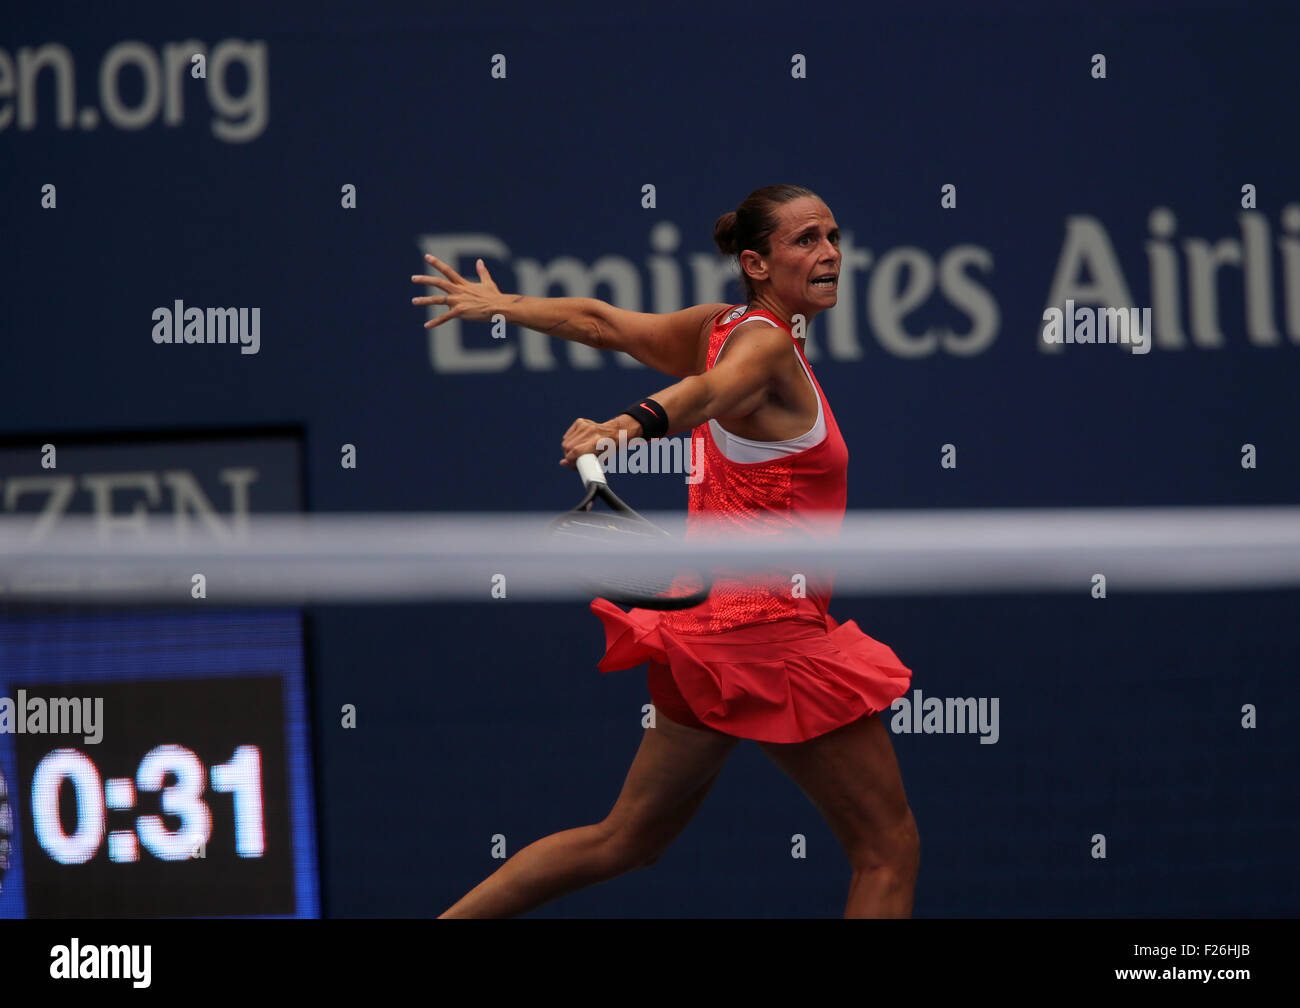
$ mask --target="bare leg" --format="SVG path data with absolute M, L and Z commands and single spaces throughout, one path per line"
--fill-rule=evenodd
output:
M 655 727 L 647 729 L 614 807 L 602 823 L 570 829 L 542 838 L 519 851 L 498 869 L 440 916 L 445 917 L 510 917 L 522 914 L 571 892 L 653 863 L 688 823 L 703 800 L 738 739 L 681 725 L 658 713 Z
M 844 917 L 910 917 L 919 862 L 919 835 L 906 799 L 891 740 L 880 715 L 871 715 L 804 743 L 785 744 L 761 743 L 763 750 L 797 783 L 826 819 L 847 854 L 853 872 Z

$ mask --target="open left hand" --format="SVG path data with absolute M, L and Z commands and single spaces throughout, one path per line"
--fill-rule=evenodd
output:
M 431 329 L 452 318 L 463 318 L 473 321 L 489 321 L 495 313 L 503 313 L 506 296 L 501 293 L 481 259 L 475 261 L 480 282 L 474 283 L 467 280 L 448 264 L 431 255 L 425 255 L 425 261 L 444 274 L 446 278 L 429 275 L 413 275 L 412 282 L 440 288 L 446 294 L 412 297 L 412 305 L 447 305 L 450 311 L 424 323 L 424 328 Z

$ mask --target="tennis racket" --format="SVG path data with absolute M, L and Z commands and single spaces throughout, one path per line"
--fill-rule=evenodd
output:
M 586 492 L 577 506 L 550 522 L 550 531 L 553 536 L 583 540 L 596 552 L 603 546 L 627 543 L 633 539 L 652 539 L 672 538 L 671 534 L 640 515 L 613 492 L 596 455 L 588 452 L 575 461 Z M 640 574 L 625 570 L 617 573 L 603 574 L 589 583 L 594 595 L 628 607 L 657 610 L 679 610 L 698 605 L 707 599 L 712 586 L 711 578 L 702 570 L 681 570 L 675 575 Z M 610 510 L 594 511 L 596 501 L 602 501 Z

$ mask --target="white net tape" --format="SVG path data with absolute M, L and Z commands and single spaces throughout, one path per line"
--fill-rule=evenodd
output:
M 833 570 L 837 594 L 897 594 L 1086 590 L 1100 573 L 1111 590 L 1210 590 L 1300 587 L 1300 507 L 945 510 L 849 513 L 838 537 L 797 541 L 749 536 L 705 542 L 680 537 L 602 547 L 549 537 L 545 528 L 552 515 L 460 513 L 274 516 L 182 525 L 173 518 L 130 528 L 89 518 L 66 517 L 46 531 L 35 517 L 0 519 L 0 600 L 95 600 L 105 602 L 190 602 L 195 575 L 202 574 L 209 602 L 284 604 L 319 602 L 484 599 L 500 584 L 511 599 L 549 600 L 591 598 L 587 580 L 612 569 L 668 575 L 684 567 L 780 566 L 795 572 Z M 646 516 L 670 529 L 681 529 L 682 514 Z

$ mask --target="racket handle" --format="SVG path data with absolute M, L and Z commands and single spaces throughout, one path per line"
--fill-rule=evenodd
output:
M 576 467 L 585 487 L 589 487 L 593 483 L 608 485 L 598 457 L 593 453 L 587 453 L 578 457 L 576 461 Z

